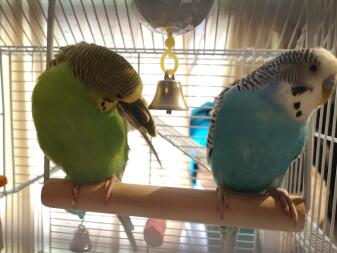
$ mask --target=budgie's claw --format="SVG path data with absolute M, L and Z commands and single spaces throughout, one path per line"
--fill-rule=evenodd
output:
M 105 204 L 108 204 L 114 185 L 118 182 L 119 182 L 119 179 L 117 177 L 113 176 L 111 178 L 105 181 L 105 188 L 104 186 L 105 192 Z
M 217 187 L 216 192 L 217 190 L 218 201 L 220 209 L 220 218 L 223 219 L 223 216 L 224 210 L 229 208 L 229 201 L 228 196 L 225 191 L 225 190 L 220 187 Z
M 72 205 L 75 206 L 77 202 L 77 200 L 79 196 L 80 185 L 73 183 L 72 194 L 73 199 L 72 201 Z
M 281 207 L 286 215 L 290 215 L 290 217 L 294 219 L 295 225 L 296 226 L 298 222 L 298 214 L 295 206 L 290 197 L 288 192 L 284 189 L 280 188 L 274 188 L 276 189 L 271 189 L 268 191 L 270 195 L 279 201 L 281 205 Z

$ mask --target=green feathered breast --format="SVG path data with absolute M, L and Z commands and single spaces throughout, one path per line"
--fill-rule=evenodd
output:
M 47 156 L 56 164 L 62 167 L 66 173 L 75 183 L 82 184 L 95 182 L 107 179 L 114 175 L 120 179 L 124 171 L 126 165 L 128 153 L 127 136 L 127 131 L 126 124 L 119 114 L 116 108 L 106 112 L 102 112 L 96 108 L 94 97 L 81 81 L 75 78 L 71 71 L 69 66 L 65 63 L 61 63 L 49 69 L 40 76 L 32 96 L 32 109 L 34 121 L 40 146 Z

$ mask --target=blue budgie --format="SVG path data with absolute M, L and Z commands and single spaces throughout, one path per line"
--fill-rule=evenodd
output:
M 189 134 L 194 141 L 198 143 L 201 147 L 205 147 L 207 142 L 208 131 L 209 123 L 210 125 L 210 120 L 209 116 L 214 104 L 213 102 L 205 102 L 199 107 L 192 110 L 191 114 Z M 198 165 L 194 160 L 190 160 L 190 170 L 192 181 L 192 186 L 196 186 L 196 182 L 198 169 Z
M 337 58 L 324 48 L 313 48 L 311 49 L 291 50 L 280 55 L 249 74 L 244 78 L 223 89 L 216 99 L 211 121 L 207 143 L 207 158 L 212 170 L 214 179 L 218 186 L 218 193 L 221 217 L 225 208 L 229 208 L 230 204 L 226 191 L 265 193 L 274 197 L 280 204 L 286 215 L 290 216 L 297 224 L 298 216 L 295 207 L 286 190 L 278 188 L 288 168 L 293 160 L 300 155 L 305 143 L 308 129 L 308 121 L 314 110 L 325 103 L 330 97 L 336 84 Z M 232 251 L 234 245 L 233 241 L 237 233 L 237 228 L 224 227 L 223 231 L 228 231 L 227 248 Z

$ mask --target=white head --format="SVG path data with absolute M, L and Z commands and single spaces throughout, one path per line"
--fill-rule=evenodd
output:
M 337 58 L 331 53 L 325 49 L 321 48 L 314 48 L 312 49 L 306 49 L 290 51 L 290 53 L 283 54 L 273 60 L 275 66 L 277 65 L 279 76 L 279 80 L 283 81 L 275 96 L 279 103 L 283 105 L 292 117 L 298 121 L 306 122 L 314 110 L 328 101 L 332 94 L 336 85 L 337 73 Z

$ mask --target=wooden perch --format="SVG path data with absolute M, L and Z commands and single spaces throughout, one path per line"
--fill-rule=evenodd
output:
M 43 204 L 49 207 L 67 209 L 75 209 L 88 211 L 129 215 L 134 216 L 147 217 L 210 224 L 219 224 L 228 226 L 249 227 L 272 230 L 293 231 L 303 231 L 305 220 L 305 208 L 303 198 L 296 196 L 291 196 L 296 207 L 299 217 L 298 224 L 294 226 L 294 220 L 284 214 L 281 209 L 279 203 L 269 196 L 251 194 L 229 193 L 229 200 L 230 208 L 224 211 L 224 216 L 222 221 L 220 218 L 216 191 L 154 186 L 150 185 L 141 185 L 118 183 L 114 186 L 109 203 L 105 203 L 104 183 L 81 186 L 79 196 L 75 207 L 72 203 L 72 189 L 73 185 L 70 180 L 58 179 L 49 179 L 43 187 L 41 196 Z

